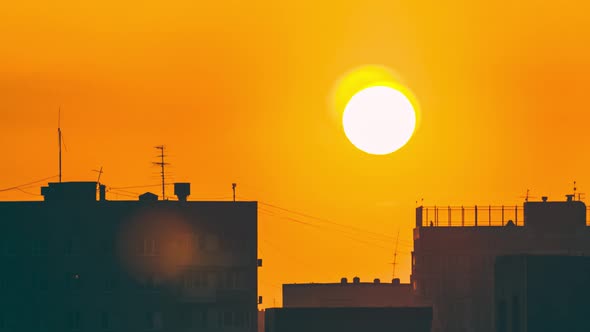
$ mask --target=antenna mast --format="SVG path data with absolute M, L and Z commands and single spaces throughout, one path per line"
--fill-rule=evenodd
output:
M 58 112 L 58 135 L 59 155 L 59 181 L 61 184 L 62 180 L 62 137 L 60 125 L 61 109 L 61 107 L 59 107 Z
M 162 146 L 156 146 L 155 148 L 159 150 L 160 150 L 160 155 L 157 156 L 161 159 L 160 160 L 159 162 L 154 162 L 153 164 L 161 167 L 162 190 L 162 200 L 166 200 L 165 191 L 165 165 L 166 165 L 170 164 L 164 161 L 165 156 L 164 151 L 165 148 L 164 145 L 160 145 Z
M 395 248 L 394 255 L 393 268 L 392 279 L 396 278 L 395 277 L 396 260 L 397 256 L 397 252 L 398 244 L 400 230 L 398 227 L 398 232 L 397 234 Z

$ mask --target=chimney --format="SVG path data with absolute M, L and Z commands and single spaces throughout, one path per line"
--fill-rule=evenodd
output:
M 574 197 L 574 195 L 572 194 L 568 194 L 570 195 L 566 195 L 567 199 L 567 202 L 572 202 Z
M 392 284 L 395 285 L 400 285 L 400 280 L 399 278 L 395 278 L 392 280 Z
M 106 201 L 106 185 L 99 185 L 99 201 Z
M 380 284 L 380 279 L 379 278 L 375 278 L 374 280 L 374 284 Z
M 547 196 L 542 196 L 542 200 L 543 202 L 547 202 L 548 198 Z
M 347 278 L 346 277 L 342 277 L 344 278 L 341 278 L 341 284 L 347 284 L 348 282 Z
M 358 277 L 354 277 L 353 279 L 353 283 L 355 284 L 359 284 L 360 282 L 360 278 Z
M 179 201 L 186 202 L 187 198 L 190 194 L 190 183 L 175 183 L 174 186 L 174 192 L 177 197 Z

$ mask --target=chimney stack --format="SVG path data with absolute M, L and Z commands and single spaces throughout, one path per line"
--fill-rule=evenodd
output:
M 99 201 L 106 201 L 106 185 L 101 185 L 103 184 L 99 185 Z

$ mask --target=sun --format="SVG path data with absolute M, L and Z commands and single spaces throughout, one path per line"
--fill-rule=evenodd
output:
M 342 120 L 345 133 L 350 142 L 359 149 L 370 154 L 381 155 L 389 154 L 403 147 L 410 139 L 416 126 L 416 115 L 411 102 L 402 92 L 387 86 L 374 86 L 364 89 L 355 94 L 346 105 L 343 115 Z
M 330 100 L 332 104 L 333 119 L 341 124 L 345 135 L 352 144 L 359 149 L 369 154 L 378 155 L 387 155 L 400 149 L 407 143 L 420 126 L 421 120 L 421 111 L 417 100 L 410 90 L 401 81 L 400 76 L 387 67 L 379 65 L 364 65 L 345 73 L 336 83 L 332 92 Z

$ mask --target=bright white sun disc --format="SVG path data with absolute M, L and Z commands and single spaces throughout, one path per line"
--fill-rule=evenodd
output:
M 353 96 L 346 106 L 343 115 L 343 125 L 345 133 L 350 142 L 359 149 L 371 154 L 382 155 L 389 154 L 403 147 L 410 140 L 416 125 L 416 115 L 411 102 L 404 94 L 397 90 L 386 86 L 373 86 L 360 91 Z

